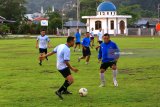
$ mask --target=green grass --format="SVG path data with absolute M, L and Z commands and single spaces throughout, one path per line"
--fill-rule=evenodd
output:
M 83 60 L 79 63 L 77 63 L 77 58 L 82 54 L 79 52 L 73 52 L 73 49 L 71 49 L 71 64 L 79 69 L 79 73 L 72 73 L 76 82 L 68 89 L 73 92 L 73 95 L 64 96 L 64 101 L 59 101 L 59 99 L 54 93 L 62 84 L 64 80 L 56 68 L 56 56 L 54 55 L 50 57 L 48 62 L 44 61 L 42 68 L 38 64 L 38 51 L 35 47 L 35 39 L 18 39 L 0 40 L 0 107 L 108 107 L 156 107 L 160 106 L 160 88 L 159 84 L 160 78 L 160 38 L 153 39 L 149 37 L 129 37 L 120 37 L 111 39 L 115 41 L 123 52 L 133 52 L 133 55 L 122 55 L 118 63 L 119 72 L 118 77 L 119 87 L 115 88 L 112 83 L 112 73 L 110 69 L 105 73 L 107 83 L 106 87 L 102 88 L 98 88 L 99 82 L 99 66 L 97 59 L 97 52 L 93 48 L 91 59 L 89 65 L 85 65 L 85 61 Z M 80 97 L 78 94 L 78 90 L 82 87 L 87 88 L 89 92 L 87 97 Z M 52 38 L 51 41 L 52 45 L 55 46 L 62 43 L 65 43 L 65 38 Z M 49 49 L 50 52 L 53 49 Z

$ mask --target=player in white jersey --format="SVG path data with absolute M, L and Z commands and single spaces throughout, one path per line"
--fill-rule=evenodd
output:
M 102 29 L 100 28 L 98 33 L 97 36 L 97 41 L 99 44 L 100 45 L 96 47 L 97 52 L 98 50 L 98 49 L 103 41 L 102 39 L 103 37 Z
M 92 46 L 94 46 L 94 28 L 92 28 L 90 33 L 91 45 Z
M 42 30 L 41 33 L 41 35 L 37 37 L 36 46 L 36 48 L 39 48 L 39 52 L 41 57 L 43 54 L 47 54 L 47 48 L 49 47 L 50 48 L 51 47 L 50 42 L 50 41 L 49 37 L 45 35 L 45 30 Z M 39 65 L 42 65 L 42 61 L 40 59 Z M 47 60 L 48 60 L 47 56 L 46 59 Z
M 58 70 L 62 75 L 65 79 L 65 81 L 63 85 L 54 93 L 58 96 L 59 96 L 59 98 L 63 100 L 62 94 L 73 94 L 66 89 L 73 83 L 73 78 L 70 71 L 71 70 L 75 72 L 76 72 L 79 70 L 71 66 L 69 62 L 70 60 L 70 47 L 73 47 L 74 45 L 74 37 L 69 36 L 67 39 L 67 43 L 65 44 L 57 45 L 59 46 L 55 47 L 53 51 L 43 56 L 40 56 L 40 60 L 42 60 L 49 56 L 50 56 L 56 53 L 57 55 L 57 68 Z

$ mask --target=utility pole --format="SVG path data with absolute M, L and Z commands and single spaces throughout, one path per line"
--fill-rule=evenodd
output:
M 158 21 L 160 24 L 160 2 L 158 5 Z
M 80 14 L 79 16 L 80 12 L 80 2 L 81 1 L 77 0 L 77 30 L 79 28 L 79 24 L 78 26 L 80 20 L 79 18 Z

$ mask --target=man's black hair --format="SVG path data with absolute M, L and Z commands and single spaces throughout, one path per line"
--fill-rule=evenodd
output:
M 107 33 L 105 33 L 104 36 L 106 36 L 110 37 L 111 36 Z
M 88 33 L 90 32 L 86 32 L 86 34 Z
M 67 39 L 67 43 L 68 43 L 74 40 L 74 37 L 73 36 L 69 36 Z
M 41 33 L 43 31 L 47 31 L 45 29 L 41 29 Z

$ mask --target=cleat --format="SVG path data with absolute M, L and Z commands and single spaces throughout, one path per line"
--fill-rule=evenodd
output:
M 70 92 L 67 90 L 65 91 L 63 91 L 62 94 L 72 94 L 72 92 Z
M 40 66 L 42 66 L 42 63 L 39 63 Z
M 105 85 L 104 84 L 100 84 L 99 87 L 105 87 Z
M 115 82 L 113 82 L 115 87 L 118 87 L 118 84 L 116 80 L 113 81 Z
M 90 63 L 88 62 L 84 63 L 87 65 Z
M 80 62 L 80 58 L 78 58 L 78 62 Z
M 62 101 L 63 99 L 62 94 L 60 92 L 56 91 L 55 93 Z

